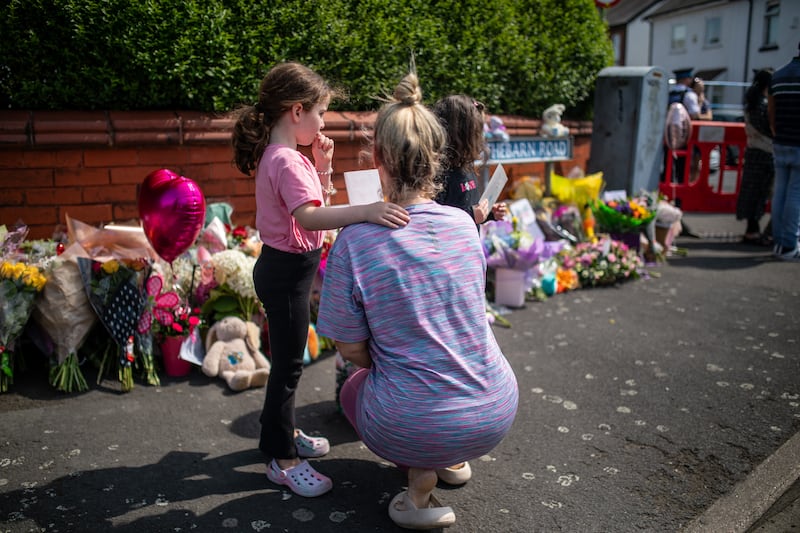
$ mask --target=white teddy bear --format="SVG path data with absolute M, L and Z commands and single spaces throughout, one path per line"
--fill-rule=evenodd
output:
M 554 104 L 546 109 L 543 113 L 543 121 L 540 130 L 540 135 L 547 137 L 564 137 L 569 135 L 569 129 L 565 126 L 561 124 L 561 117 L 566 107 L 562 104 Z
M 203 361 L 202 368 L 203 373 L 210 377 L 219 376 L 225 380 L 231 390 L 240 391 L 250 388 L 261 387 L 266 384 L 269 377 L 271 366 L 269 362 L 260 350 L 260 329 L 254 322 L 246 322 L 239 317 L 229 316 L 218 321 L 209 330 L 206 340 L 207 352 Z

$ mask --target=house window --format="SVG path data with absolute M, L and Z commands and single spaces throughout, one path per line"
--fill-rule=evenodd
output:
M 685 52 L 686 48 L 686 44 L 687 28 L 686 24 L 677 24 L 672 26 L 671 45 L 671 52 Z
M 622 36 L 617 31 L 611 35 L 611 40 L 614 56 L 614 65 L 622 65 L 624 62 L 622 56 Z
M 767 4 L 764 17 L 764 30 L 762 46 L 767 47 L 777 46 L 778 21 L 780 10 L 780 3 L 774 1 Z
M 705 37 L 704 44 L 708 47 L 718 46 L 721 42 L 721 21 L 720 17 L 714 17 L 706 19 L 705 30 Z

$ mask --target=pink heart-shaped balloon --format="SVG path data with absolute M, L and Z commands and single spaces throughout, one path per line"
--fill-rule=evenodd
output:
M 138 206 L 144 232 L 150 243 L 161 258 L 170 263 L 184 252 L 194 243 L 203 227 L 205 218 L 205 198 L 200 188 L 193 180 L 179 175 L 167 169 L 160 169 L 151 173 L 144 179 L 139 193 Z

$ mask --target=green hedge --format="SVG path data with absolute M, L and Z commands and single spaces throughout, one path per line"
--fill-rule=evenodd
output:
M 542 110 L 557 101 L 566 105 L 568 116 L 586 115 L 597 71 L 611 63 L 612 53 L 605 26 L 591 0 L 441 0 L 322 0 L 181 0 L 5 0 L 0 15 L 0 107 L 12 109 L 174 109 L 224 111 L 255 98 L 259 81 L 273 63 L 293 59 L 307 64 L 348 91 L 350 98 L 337 107 L 358 110 L 375 109 L 376 98 L 392 87 L 406 71 L 410 55 L 413 51 L 427 100 L 461 91 L 485 102 L 492 113 L 539 116 Z

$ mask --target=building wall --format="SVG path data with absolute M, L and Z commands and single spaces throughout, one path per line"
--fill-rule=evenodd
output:
M 650 57 L 650 24 L 643 21 L 643 17 L 639 17 L 631 21 L 627 26 L 627 35 L 626 40 L 627 44 L 625 52 L 625 60 L 624 65 L 629 66 L 648 66 Z
M 749 57 L 749 69 L 747 81 L 752 81 L 753 75 L 753 69 L 758 69 L 770 67 L 776 69 L 785 64 L 798 54 L 798 45 L 800 41 L 800 2 L 789 0 L 781 0 L 780 5 L 780 13 L 778 21 L 777 47 L 763 47 L 765 30 L 764 25 L 764 16 L 769 0 L 753 0 L 753 7 L 751 21 L 751 37 L 748 49 Z
M 157 112 L 57 112 L 1 111 L 0 116 L 0 223 L 10 227 L 20 221 L 30 226 L 29 238 L 50 238 L 66 216 L 94 225 L 138 219 L 137 199 L 139 186 L 149 173 L 160 168 L 167 168 L 198 182 L 208 202 L 229 202 L 233 207 L 233 224 L 253 225 L 255 216 L 254 179 L 240 173 L 231 163 L 230 132 L 232 123 L 227 119 L 196 113 Z M 363 156 L 367 145 L 363 132 L 371 127 L 374 113 L 328 112 L 325 117 L 326 133 L 335 140 L 334 184 L 340 192 L 332 198 L 334 204 L 348 203 L 343 178 L 343 171 L 371 168 L 371 162 Z M 590 151 L 591 123 L 566 123 L 574 137 L 573 160 L 554 164 L 556 173 L 567 174 L 575 165 L 585 170 Z M 536 135 L 541 121 L 519 117 L 502 117 L 511 136 Z M 544 177 L 545 164 L 503 164 L 510 178 L 505 197 L 517 178 L 527 175 Z
M 716 4 L 711 7 L 698 6 L 697 8 L 658 16 L 652 19 L 653 43 L 653 64 L 660 66 L 671 72 L 677 69 L 693 67 L 696 71 L 722 68 L 728 69 L 716 79 L 731 81 L 743 81 L 747 46 L 746 41 L 748 22 L 748 2 L 734 2 L 725 4 Z M 721 39 L 718 45 L 705 45 L 706 20 L 711 17 L 721 17 Z M 677 24 L 687 24 L 687 34 L 685 50 L 675 52 L 671 49 L 672 27 Z

